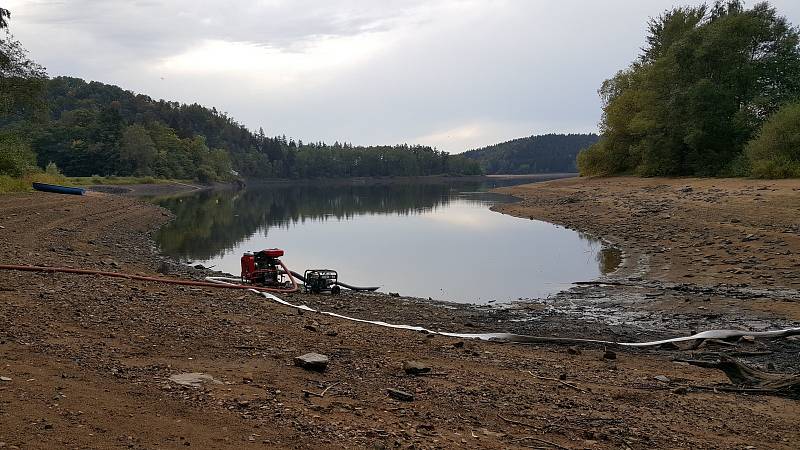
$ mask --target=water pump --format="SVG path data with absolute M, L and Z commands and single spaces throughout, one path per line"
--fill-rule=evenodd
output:
M 284 255 L 283 249 L 272 248 L 259 251 L 254 253 L 250 252 L 245 253 L 241 259 L 241 274 L 242 282 L 272 288 L 282 288 L 291 284 L 288 278 L 289 274 L 282 262 L 278 259 Z

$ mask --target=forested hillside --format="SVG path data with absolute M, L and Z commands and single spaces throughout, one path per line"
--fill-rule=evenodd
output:
M 642 54 L 629 67 L 603 83 L 600 93 L 604 105 L 600 141 L 578 157 L 580 172 L 585 175 L 607 175 L 621 173 L 634 173 L 646 176 L 680 175 L 722 176 L 800 177 L 800 32 L 766 2 L 756 4 L 747 10 L 741 1 L 725 1 L 714 5 L 677 8 L 649 21 L 647 43 Z
M 225 114 L 196 104 L 189 105 L 155 99 L 98 82 L 86 82 L 78 78 L 58 77 L 47 81 L 46 97 L 49 119 L 40 123 L 13 117 L 5 121 L 5 133 L 24 132 L 32 137 L 29 144 L 41 168 L 52 161 L 66 174 L 72 176 L 111 175 L 148 175 L 170 178 L 195 178 L 206 182 L 230 177 L 232 167 L 243 176 L 265 178 L 303 178 L 371 176 L 411 176 L 445 174 L 478 174 L 480 170 L 477 164 L 459 156 L 452 156 L 429 147 L 401 145 L 393 146 L 359 147 L 348 144 L 305 143 L 282 137 L 269 137 L 261 130 L 255 134 Z
M 547 134 L 516 139 L 463 153 L 465 157 L 479 162 L 485 173 L 494 174 L 564 173 L 577 171 L 576 160 L 579 151 L 597 142 L 598 136 L 594 134 Z

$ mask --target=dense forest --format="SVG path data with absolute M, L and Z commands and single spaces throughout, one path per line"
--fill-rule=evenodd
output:
M 195 179 L 205 182 L 230 179 L 237 176 L 261 178 L 325 178 L 383 176 L 472 175 L 481 173 L 477 162 L 421 145 L 355 146 L 348 143 L 305 143 L 281 136 L 269 138 L 261 128 L 255 134 L 224 113 L 199 105 L 157 100 L 107 84 L 66 77 L 49 78 L 43 68 L 28 58 L 26 50 L 8 31 L 10 12 L 0 8 L 0 176 L 19 177 L 46 167 L 49 172 L 75 176 L 151 176 L 163 178 Z
M 263 178 L 300 178 L 378 176 L 409 176 L 447 174 L 479 174 L 481 169 L 474 162 L 427 147 L 406 145 L 361 147 L 348 144 L 305 143 L 282 137 L 267 137 L 263 130 L 253 133 L 223 113 L 195 104 L 190 105 L 158 100 L 106 84 L 65 77 L 57 77 L 47 81 L 45 102 L 48 108 L 48 119 L 39 123 L 15 118 L 5 120 L 5 134 L 23 130 L 31 136 L 29 144 L 41 168 L 52 161 L 66 174 L 71 176 L 112 175 L 148 175 L 167 178 L 191 178 L 208 181 L 228 178 L 232 169 L 243 176 Z
M 713 6 L 680 7 L 667 12 L 649 22 L 646 47 L 632 65 L 604 83 L 599 91 L 603 104 L 600 142 L 579 154 L 578 165 L 582 175 L 607 175 L 621 173 L 633 173 L 645 176 L 682 175 L 721 176 L 799 177 L 800 171 L 800 32 L 767 3 L 759 3 L 747 10 L 741 1 L 716 2 Z
M 466 152 L 461 155 L 479 162 L 484 172 L 490 174 L 521 174 L 544 173 L 568 173 L 577 171 L 576 158 L 580 150 L 587 148 L 597 142 L 598 136 L 594 134 L 547 134 L 516 139 Z

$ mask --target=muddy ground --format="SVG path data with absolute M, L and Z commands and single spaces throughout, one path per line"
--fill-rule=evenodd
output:
M 712 357 L 719 352 L 747 354 L 750 361 L 777 371 L 796 370 L 800 340 L 706 343 L 696 350 L 629 350 L 597 346 L 521 345 L 471 341 L 355 323 L 281 306 L 250 293 L 74 275 L 0 271 L 0 411 L 0 448 L 331 448 L 335 447 L 408 448 L 480 447 L 497 448 L 797 448 L 800 406 L 792 399 L 694 389 L 728 382 L 723 373 L 676 362 L 672 359 Z M 625 265 L 606 280 L 617 285 L 582 286 L 551 299 L 537 299 L 507 307 L 464 307 L 382 295 L 286 296 L 287 301 L 364 318 L 381 319 L 451 331 L 511 331 L 529 334 L 632 340 L 677 335 L 718 325 L 754 330 L 797 323 L 798 211 L 800 182 L 608 179 L 604 180 L 565 180 L 512 189 L 523 203 L 501 207 L 503 212 L 553 221 L 605 238 L 626 252 Z M 35 193 L 0 196 L 0 263 L 57 265 L 196 279 L 207 273 L 180 266 L 159 256 L 148 233 L 169 219 L 169 213 L 132 198 L 94 193 L 83 198 Z M 294 356 L 314 351 L 331 357 L 328 369 L 321 374 L 293 366 Z M 197 371 L 214 378 L 198 387 L 181 386 L 169 377 Z M 410 359 L 432 368 L 431 374 L 410 377 L 401 368 Z M 414 396 L 412 402 L 390 398 L 386 389 L 398 389 Z M 617 359 L 602 358 L 611 349 Z

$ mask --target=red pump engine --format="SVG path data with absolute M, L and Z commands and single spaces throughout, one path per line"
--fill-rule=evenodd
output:
M 278 258 L 283 256 L 284 252 L 282 249 L 272 248 L 253 253 L 249 252 L 244 254 L 241 259 L 241 274 L 242 282 L 260 285 L 265 287 L 282 288 L 290 284 L 286 279 L 289 274 L 282 270 L 283 264 Z

